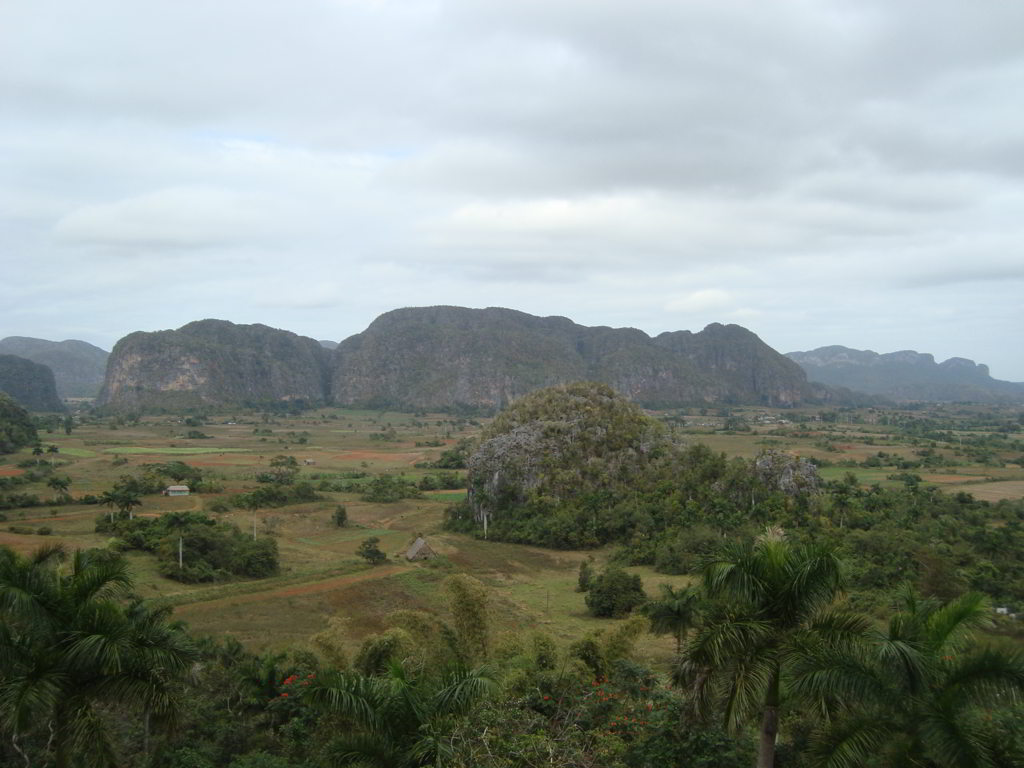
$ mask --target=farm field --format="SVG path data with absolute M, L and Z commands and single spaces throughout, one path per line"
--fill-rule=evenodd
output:
M 561 551 L 486 541 L 442 531 L 443 509 L 465 493 L 459 490 L 428 491 L 418 498 L 383 504 L 363 501 L 359 492 L 319 491 L 319 500 L 249 512 L 226 503 L 232 495 L 258 488 L 257 475 L 270 469 L 274 456 L 294 456 L 302 479 L 312 481 L 366 473 L 353 481 L 358 486 L 381 474 L 417 481 L 438 471 L 422 467 L 462 439 L 475 437 L 486 420 L 327 408 L 295 417 L 241 414 L 205 419 L 195 427 L 174 416 L 146 417 L 130 424 L 99 418 L 80 425 L 70 434 L 40 432 L 43 445 L 57 448 L 35 457 L 29 450 L 2 458 L 0 476 L 16 476 L 32 461 L 52 463 L 71 480 L 70 493 L 75 499 L 108 491 L 120 476 L 141 473 L 147 465 L 176 460 L 205 471 L 220 490 L 178 497 L 147 494 L 135 514 L 158 516 L 170 512 L 201 511 L 277 540 L 281 569 L 274 578 L 186 585 L 159 575 L 154 556 L 134 551 L 128 553 L 140 597 L 172 603 L 176 615 L 199 633 L 231 634 L 253 650 L 302 647 L 334 617 L 344 617 L 349 646 L 386 627 L 388 613 L 403 609 L 444 612 L 441 582 L 450 572 L 470 573 L 489 587 L 497 628 L 518 632 L 536 626 L 565 641 L 615 624 L 589 615 L 575 585 L 580 562 L 592 553 L 599 568 L 612 552 Z M 921 483 L 991 501 L 1024 496 L 1024 469 L 1011 451 L 982 466 L 945 444 L 908 440 L 887 427 L 871 424 L 791 423 L 796 414 L 749 409 L 741 412 L 752 425 L 748 431 L 725 433 L 707 418 L 699 426 L 668 419 L 684 443 L 703 442 L 716 451 L 749 458 L 768 448 L 795 453 L 821 461 L 824 480 L 839 480 L 851 472 L 860 485 L 899 485 L 898 468 L 862 466 L 883 451 L 892 461 L 911 461 L 925 449 L 937 457 L 930 467 L 917 469 Z M 107 508 L 93 504 L 46 504 L 3 512 L 8 520 L 0 528 L 0 543 L 26 553 L 45 543 L 61 542 L 70 548 L 106 547 L 109 537 L 95 532 L 95 521 Z M 643 635 L 638 649 L 655 663 L 668 661 L 673 647 L 670 638 Z M 361 541 L 377 536 L 388 561 L 372 568 L 356 555 Z M 401 555 L 420 533 L 440 558 L 411 564 Z M 688 577 L 664 575 L 636 566 L 649 595 L 662 583 L 685 585 Z M 48 500 L 54 493 L 41 482 L 23 488 Z M 332 515 L 339 504 L 347 508 L 347 526 L 335 526 Z

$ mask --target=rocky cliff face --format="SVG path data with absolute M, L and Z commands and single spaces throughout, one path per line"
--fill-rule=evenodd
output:
M 792 352 L 786 355 L 802 367 L 810 380 L 832 386 L 842 386 L 904 402 L 923 401 L 1024 402 L 1024 385 L 992 379 L 988 367 L 963 358 L 951 358 L 938 364 L 932 355 L 908 350 L 884 354 L 847 348 L 842 346 L 828 346 L 805 352 Z
M 723 399 L 729 402 L 775 406 L 789 406 L 821 398 L 819 393 L 813 390 L 799 366 L 764 343 L 758 336 L 741 326 L 713 323 L 697 334 L 681 331 L 661 334 L 654 339 L 655 343 L 687 359 L 697 367 L 720 381 L 724 388 Z
M 604 383 L 642 406 L 661 407 L 723 403 L 787 406 L 805 402 L 843 401 L 844 396 L 821 385 L 811 386 L 798 366 L 768 347 L 754 334 L 738 326 L 713 324 L 697 334 L 682 330 L 652 338 L 637 329 L 581 326 L 564 317 L 540 317 L 502 308 L 476 309 L 441 306 L 400 309 L 381 315 L 365 331 L 345 339 L 332 352 L 318 341 L 259 325 L 248 326 L 213 320 L 198 321 L 175 331 L 130 334 L 119 342 L 111 355 L 99 404 L 121 407 L 177 409 L 300 399 L 312 402 L 331 400 L 341 405 L 411 409 L 502 408 L 526 394 L 542 388 L 577 381 Z
M 336 350 L 332 394 L 338 404 L 421 408 L 500 407 L 526 393 L 548 386 L 583 380 L 603 382 L 636 402 L 656 408 L 699 403 L 749 403 L 785 405 L 820 399 L 798 366 L 765 345 L 757 336 L 741 327 L 714 325 L 697 334 L 682 331 L 651 338 L 640 330 L 582 326 L 562 317 L 538 317 L 506 309 L 469 309 L 454 307 L 396 309 L 378 318 L 363 332 L 343 341 Z
M 0 353 L 0 391 L 7 394 L 22 407 L 30 411 L 64 411 L 64 406 L 57 394 L 53 372 L 46 366 L 18 356 Z
M 103 383 L 109 352 L 86 342 L 77 340 L 68 340 L 57 342 L 28 337 L 11 336 L 0 340 L 0 353 L 16 355 L 51 368 L 56 381 L 57 393 L 60 397 L 96 397 Z
M 132 333 L 118 342 L 111 354 L 98 404 L 117 408 L 176 409 L 231 405 L 258 405 L 276 401 L 303 400 L 309 403 L 323 402 L 327 395 L 329 353 L 315 340 L 261 325 L 239 325 L 219 320 L 205 320 L 191 323 L 177 330 Z

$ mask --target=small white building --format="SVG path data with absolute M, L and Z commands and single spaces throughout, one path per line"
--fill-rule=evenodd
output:
M 190 493 L 190 488 L 186 485 L 171 485 L 166 488 L 163 495 L 170 496 L 188 496 Z

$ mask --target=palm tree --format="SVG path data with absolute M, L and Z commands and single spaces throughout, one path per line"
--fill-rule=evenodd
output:
M 999 708 L 1024 691 L 1024 653 L 974 645 L 974 632 L 990 625 L 991 608 L 979 594 L 967 594 L 952 600 L 920 599 L 908 590 L 903 597 L 901 610 L 892 617 L 885 632 L 875 632 L 864 645 L 825 651 L 807 656 L 794 685 L 808 693 L 832 700 L 835 717 L 816 733 L 814 750 L 822 765 L 831 768 L 852 768 L 879 759 L 886 765 L 910 765 L 934 768 L 971 768 L 990 764 L 991 745 L 981 715 L 985 708 Z
M 129 519 L 133 519 L 133 508 L 143 505 L 139 494 L 131 489 L 121 488 L 116 491 L 117 506 L 122 514 L 128 513 Z
M 466 713 L 476 701 L 495 690 L 496 685 L 486 667 L 471 669 L 459 668 L 437 676 L 410 673 L 402 664 L 395 662 L 384 676 L 366 676 L 349 672 L 327 672 L 308 694 L 310 703 L 316 708 L 339 715 L 352 723 L 354 729 L 335 743 L 333 751 L 340 764 L 356 764 L 386 768 L 410 768 L 429 765 L 443 765 L 450 762 L 450 745 L 443 740 L 450 718 Z
M 684 642 L 689 631 L 696 623 L 701 596 L 696 588 L 687 587 L 676 590 L 667 584 L 661 584 L 661 598 L 648 604 L 645 610 L 650 622 L 650 631 L 657 635 L 672 634 L 676 641 L 676 651 L 677 657 L 681 655 Z
M 190 514 L 182 512 L 168 512 L 163 515 L 162 519 L 166 524 L 169 529 L 178 531 L 178 560 L 179 570 L 183 570 L 183 534 L 187 530 L 191 523 Z
M 717 700 L 723 702 L 725 726 L 734 730 L 747 721 L 758 719 L 760 733 L 757 768 L 772 768 L 779 725 L 779 710 L 785 696 L 791 668 L 806 654 L 807 647 L 841 643 L 866 632 L 867 619 L 837 610 L 833 606 L 841 588 L 841 566 L 834 551 L 820 546 L 796 546 L 789 543 L 779 529 L 770 529 L 752 543 L 729 546 L 703 569 L 703 589 L 711 600 L 710 614 L 686 650 L 676 681 L 694 684 L 695 701 L 700 711 L 709 712 Z
M 99 499 L 100 503 L 106 505 L 110 510 L 110 520 L 112 524 L 114 520 L 114 510 L 115 506 L 123 515 L 128 515 L 129 519 L 133 519 L 133 508 L 143 505 L 139 493 L 132 489 L 123 486 L 115 485 L 112 490 L 103 492 Z
M 91 765 L 112 766 L 116 763 L 113 744 L 96 706 L 104 701 L 132 705 L 163 719 L 174 717 L 173 681 L 183 673 L 193 658 L 192 644 L 181 629 L 167 622 L 167 611 L 152 611 L 140 604 L 123 604 L 132 585 L 123 558 L 104 552 L 76 552 L 67 563 L 61 546 L 48 546 L 25 558 L 6 548 L 0 549 L 0 727 L 20 752 L 22 739 L 36 732 L 50 735 L 42 749 L 50 753 L 57 768 L 67 768 L 75 755 L 85 756 Z
M 60 476 L 54 475 L 47 480 L 47 486 L 58 492 L 58 497 L 62 502 L 69 501 L 70 497 L 68 493 L 68 489 L 72 482 L 70 477 L 66 476 Z

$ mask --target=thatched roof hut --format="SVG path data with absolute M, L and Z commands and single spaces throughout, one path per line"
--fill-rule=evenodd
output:
M 418 536 L 414 542 L 404 555 L 408 561 L 422 560 L 429 559 L 437 555 L 430 547 L 422 536 Z

